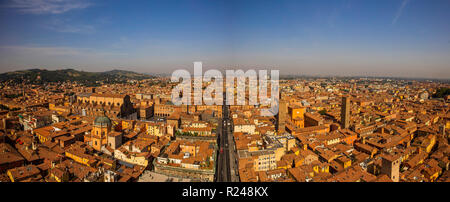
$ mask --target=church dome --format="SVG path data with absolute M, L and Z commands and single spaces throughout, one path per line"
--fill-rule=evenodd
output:
M 94 126 L 107 127 L 112 125 L 112 124 L 111 120 L 107 117 L 105 113 L 103 113 L 103 115 L 96 117 L 94 122 Z

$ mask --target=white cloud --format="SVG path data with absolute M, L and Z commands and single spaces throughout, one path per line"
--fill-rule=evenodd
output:
M 89 7 L 91 4 L 83 0 L 11 0 L 11 3 L 6 7 L 14 8 L 18 10 L 23 13 L 34 14 L 59 14 L 67 12 L 71 10 L 78 9 L 83 9 Z
M 87 34 L 94 33 L 97 31 L 96 30 L 95 26 L 86 24 L 82 24 L 74 23 L 70 20 L 54 19 L 48 23 L 44 26 L 48 29 L 59 32 L 68 33 L 74 33 Z
M 31 45 L 12 45 L 10 46 L 0 46 L 0 72 L 13 71 L 20 69 L 40 68 L 57 69 L 79 67 L 84 67 L 91 71 L 94 70 L 98 71 L 105 70 L 105 67 L 127 66 L 124 62 L 129 56 L 127 53 L 102 49 L 85 48 L 81 48 L 66 46 L 53 46 Z
M 396 25 L 397 20 L 399 19 L 402 14 L 403 10 L 409 2 L 409 0 L 403 0 L 401 5 L 397 11 L 395 16 L 392 21 L 393 26 L 395 23 Z
M 28 54 L 32 53 L 42 55 L 51 56 L 74 55 L 78 55 L 82 53 L 83 52 L 78 49 L 66 47 L 49 47 L 29 46 L 2 46 L 1 45 L 0 50 L 5 50 L 9 51 L 13 53 Z
M 27 55 L 34 56 L 80 56 L 84 57 L 89 56 L 87 57 L 94 56 L 111 56 L 128 55 L 124 53 L 111 52 L 107 52 L 95 50 L 88 48 L 75 48 L 71 47 L 49 46 L 0 46 L 0 52 L 7 53 L 11 53 L 17 55 L 17 54 L 22 55 L 29 56 Z
M 59 32 L 70 33 L 94 33 L 95 31 L 95 27 L 91 25 L 62 25 L 58 27 L 54 27 L 50 28 L 52 29 Z

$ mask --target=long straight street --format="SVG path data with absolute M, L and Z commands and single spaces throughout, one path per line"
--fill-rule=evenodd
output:
M 236 175 L 237 171 L 236 166 L 236 161 L 235 148 L 234 146 L 231 128 L 232 126 L 231 121 L 229 117 L 229 108 L 226 104 L 226 96 L 224 92 L 224 101 L 222 111 L 222 118 L 218 127 L 218 137 L 219 153 L 217 163 L 216 181 L 221 182 L 234 182 L 239 181 Z

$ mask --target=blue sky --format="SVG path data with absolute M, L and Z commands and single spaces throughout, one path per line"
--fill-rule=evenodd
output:
M 211 68 L 224 69 L 238 68 L 279 69 L 281 74 L 359 76 L 394 76 L 409 77 L 450 78 L 450 0 L 294 0 L 290 1 L 248 0 L 154 0 L 132 1 L 106 0 L 101 1 L 87 0 L 3 0 L 0 4 L 0 72 L 33 68 L 59 69 L 72 68 L 88 71 L 102 71 L 114 69 L 123 69 L 151 73 L 169 73 L 180 68 L 193 69 L 193 61 L 202 61 L 205 69 Z

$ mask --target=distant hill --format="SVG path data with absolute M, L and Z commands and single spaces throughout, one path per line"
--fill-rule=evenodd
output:
M 131 80 L 139 80 L 153 78 L 153 76 L 134 72 L 130 71 L 120 70 L 114 70 L 103 72 L 90 72 L 80 71 L 72 69 L 55 70 L 37 69 L 31 69 L 27 70 L 17 71 L 0 74 L 0 82 L 8 81 L 15 82 L 20 82 L 24 81 L 27 83 L 40 84 L 50 82 L 54 82 L 75 81 L 89 85 L 94 85 L 99 82 L 104 83 L 120 83 L 125 82 Z

